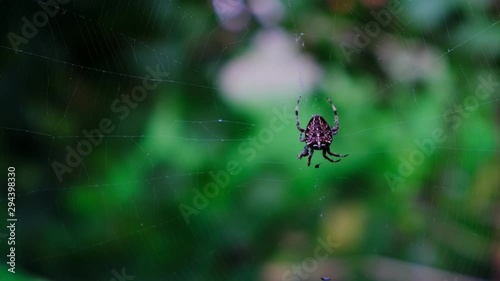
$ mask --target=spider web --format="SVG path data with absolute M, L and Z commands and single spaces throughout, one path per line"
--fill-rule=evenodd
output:
M 498 104 L 498 85 L 486 81 L 498 81 L 498 10 L 494 4 L 459 1 L 433 6 L 431 1 L 405 2 L 384 27 L 366 7 L 385 12 L 383 1 L 328 1 L 322 6 L 293 1 L 269 1 L 269 8 L 260 1 L 220 1 L 201 3 L 157 1 L 75 2 L 59 3 L 59 10 L 26 42 L 14 47 L 7 34 L 22 34 L 23 16 L 32 21 L 35 14 L 50 5 L 40 0 L 6 4 L 0 47 L 3 115 L 0 126 L 3 143 L 2 169 L 17 167 L 16 205 L 18 222 L 15 272 L 24 279 L 87 280 L 286 280 L 286 272 L 296 266 L 304 271 L 300 280 L 318 280 L 321 275 L 335 279 L 406 280 L 409 269 L 427 275 L 429 280 L 483 280 L 499 278 L 494 271 L 498 226 Z M 327 97 L 332 99 L 339 113 L 340 131 L 333 139 L 332 152 L 350 155 L 338 163 L 328 163 L 317 150 L 308 168 L 305 159 L 295 159 L 305 144 L 299 143 L 293 111 L 299 94 L 302 98 L 299 110 L 300 123 L 304 128 L 313 114 L 320 114 L 330 123 L 334 118 Z M 338 249 L 311 271 L 307 263 L 320 239 L 331 237 L 338 243 Z M 76 151 L 83 141 L 90 143 L 91 152 L 72 167 L 68 162 L 68 149 Z M 121 97 L 134 92 L 145 97 L 129 106 Z M 371 22 L 379 24 L 380 32 L 373 37 L 366 34 Z M 0 203 L 7 205 L 7 193 L 3 188 Z M 2 253 L 8 253 L 7 245 L 0 235 Z M 364 37 L 368 44 L 363 47 L 356 46 Z

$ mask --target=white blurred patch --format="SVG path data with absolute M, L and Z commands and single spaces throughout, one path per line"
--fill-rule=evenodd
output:
M 294 39 L 280 30 L 269 30 L 258 33 L 249 52 L 232 61 L 221 70 L 219 82 L 224 94 L 230 99 L 237 103 L 261 103 L 266 101 L 280 99 L 287 96 L 297 97 L 311 92 L 314 87 L 319 83 L 323 75 L 321 69 L 312 57 L 300 53 Z
M 438 57 L 437 51 L 430 46 L 422 42 L 416 41 L 411 42 L 407 41 L 404 45 L 400 42 L 388 37 L 384 37 L 377 46 L 375 50 L 376 55 L 380 58 L 380 64 L 385 73 L 394 81 L 398 81 L 402 80 L 413 83 L 420 80 L 426 80 L 441 76 L 439 75 L 445 72 L 446 68 L 446 64 Z

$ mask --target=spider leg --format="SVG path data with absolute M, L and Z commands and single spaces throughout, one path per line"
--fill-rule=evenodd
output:
M 299 98 L 297 102 L 295 111 L 296 119 L 296 124 L 297 128 L 301 133 L 305 131 L 304 129 L 300 127 L 300 124 L 298 114 L 298 110 L 299 104 L 301 97 L 300 95 Z
M 323 149 L 323 157 L 331 162 L 337 162 L 341 161 L 341 159 L 335 160 L 330 159 L 326 154 L 327 153 L 327 149 Z
M 307 166 L 310 166 L 311 159 L 313 155 L 314 151 L 311 147 L 310 152 L 308 159 Z
M 313 155 L 314 150 L 312 149 L 307 145 L 306 145 L 304 149 L 297 157 L 299 159 L 300 159 L 305 156 L 309 156 L 307 165 L 310 166 L 311 159 Z
M 306 137 L 302 138 L 302 136 L 304 133 L 305 132 L 301 132 L 299 136 L 299 141 L 301 142 L 305 142 L 306 141 Z
M 298 154 L 297 158 L 300 159 L 305 156 L 308 156 L 309 154 L 309 147 L 306 145 L 304 149 L 301 153 Z
M 331 105 L 334 112 L 335 120 L 335 126 L 331 126 L 330 128 L 332 132 L 333 135 L 336 135 L 338 133 L 339 127 L 339 121 L 338 117 L 337 110 L 330 98 L 328 98 L 328 100 Z
M 330 155 L 337 157 L 343 158 L 348 156 L 349 154 L 342 155 L 334 153 L 331 152 L 329 147 L 325 150 L 323 151 L 325 151 Z

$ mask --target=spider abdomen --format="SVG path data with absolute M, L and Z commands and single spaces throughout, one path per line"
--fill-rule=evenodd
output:
M 306 136 L 306 144 L 312 148 L 316 150 L 320 150 L 330 145 L 332 141 L 332 133 L 329 125 L 323 117 L 319 115 L 314 115 L 309 122 L 306 128 L 305 134 Z

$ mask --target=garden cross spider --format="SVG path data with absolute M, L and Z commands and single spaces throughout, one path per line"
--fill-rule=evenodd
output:
M 339 125 L 337 110 L 329 97 L 328 99 L 334 112 L 335 120 L 335 126 L 330 126 L 322 116 L 315 114 L 310 120 L 305 130 L 300 127 L 298 112 L 299 103 L 301 98 L 300 95 L 296 105 L 295 111 L 297 128 L 300 132 L 299 139 L 300 142 L 306 142 L 304 149 L 296 158 L 300 159 L 305 156 L 309 156 L 308 159 L 307 165 L 310 166 L 311 159 L 313 155 L 314 150 L 323 150 L 323 157 L 331 162 L 338 162 L 342 159 L 334 160 L 330 159 L 326 154 L 342 158 L 348 156 L 348 154 L 342 155 L 330 152 L 330 146 L 332 142 L 332 137 L 338 133 Z M 304 138 L 301 137 L 305 134 Z

